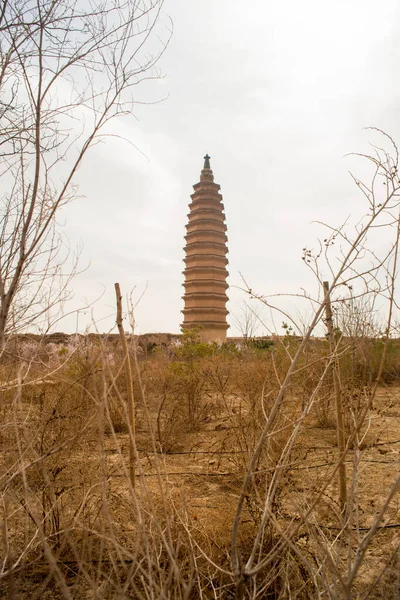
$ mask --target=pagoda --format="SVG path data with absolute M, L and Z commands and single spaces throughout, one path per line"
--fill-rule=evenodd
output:
M 219 184 L 214 183 L 213 172 L 210 167 L 210 157 L 206 154 L 204 165 L 200 177 L 200 182 L 195 184 L 189 207 L 188 222 L 186 226 L 186 232 L 184 283 L 185 292 L 183 298 L 184 302 L 182 330 L 187 330 L 199 327 L 199 333 L 202 341 L 213 341 L 222 342 L 226 341 L 226 332 L 228 328 L 227 319 L 228 312 L 226 308 L 228 283 L 226 282 L 228 274 L 227 268 L 228 260 L 226 256 L 228 252 L 224 208 Z

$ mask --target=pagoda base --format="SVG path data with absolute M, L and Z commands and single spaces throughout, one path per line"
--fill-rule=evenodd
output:
M 217 322 L 194 323 L 196 322 L 187 322 L 182 325 L 182 330 L 189 330 L 199 328 L 198 334 L 200 339 L 202 343 L 215 342 L 222 343 L 226 342 L 227 336 L 227 330 L 230 326 L 225 323 Z

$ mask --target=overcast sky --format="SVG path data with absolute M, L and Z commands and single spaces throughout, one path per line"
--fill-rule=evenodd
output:
M 110 331 L 115 321 L 114 282 L 119 281 L 124 294 L 135 288 L 136 299 L 148 287 L 136 310 L 137 332 L 178 332 L 182 317 L 183 248 L 186 218 L 193 184 L 198 181 L 205 153 L 209 152 L 216 182 L 221 185 L 228 227 L 230 302 L 228 307 L 232 314 L 240 315 L 244 296 L 234 286 L 241 285 L 240 272 L 256 292 L 268 294 L 313 290 L 316 285 L 301 260 L 303 247 L 316 245 L 315 239 L 326 237 L 322 227 L 312 222 L 316 220 L 338 225 L 349 215 L 356 218 L 364 213 L 363 201 L 347 173 L 358 165 L 344 154 L 354 151 L 368 151 L 368 141 L 376 138 L 363 127 L 378 126 L 400 141 L 400 5 L 398 1 L 340 0 L 331 3 L 314 0 L 272 2 L 268 0 L 165 0 L 161 25 L 168 27 L 168 17 L 173 21 L 173 37 L 160 63 L 163 79 L 145 84 L 137 99 L 151 103 L 137 105 L 134 116 L 113 121 L 113 131 L 131 141 L 134 146 L 115 138 L 92 148 L 78 174 L 81 197 L 63 211 L 62 220 L 72 244 L 83 242 L 82 266 L 90 262 L 86 271 L 74 280 L 74 299 L 69 308 L 81 307 L 102 295 L 91 310 L 67 319 L 57 327 L 72 332 L 76 326 L 82 331 L 94 316 L 99 331 Z M 239 332 L 231 319 L 230 336 Z

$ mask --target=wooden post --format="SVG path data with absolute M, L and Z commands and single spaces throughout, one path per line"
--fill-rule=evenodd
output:
M 344 460 L 345 446 L 345 437 L 343 413 L 341 385 L 338 371 L 339 367 L 336 352 L 333 319 L 330 296 L 329 282 L 325 281 L 323 283 L 325 296 L 324 298 L 326 321 L 330 352 L 332 357 L 332 369 L 334 393 L 335 397 L 336 415 L 336 420 L 337 440 L 340 458 L 339 471 L 339 503 L 343 517 L 346 511 L 347 503 L 347 490 L 346 467 Z
M 133 489 L 135 486 L 135 412 L 133 388 L 132 374 L 127 341 L 123 326 L 122 315 L 122 297 L 119 283 L 115 283 L 115 287 L 117 307 L 117 314 L 116 321 L 122 345 L 125 374 L 127 390 L 128 404 L 128 412 L 129 442 L 129 471 L 130 479 Z

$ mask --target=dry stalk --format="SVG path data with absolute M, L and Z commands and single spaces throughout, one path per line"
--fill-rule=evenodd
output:
M 128 402 L 128 413 L 129 423 L 128 421 L 130 445 L 129 446 L 129 469 L 130 479 L 133 489 L 135 486 L 135 408 L 133 388 L 132 374 L 129 355 L 129 351 L 125 333 L 123 326 L 122 311 L 122 297 L 119 283 L 115 283 L 115 287 L 117 307 L 117 314 L 116 321 L 119 333 L 123 351 L 123 360 L 127 390 Z
M 329 283 L 325 280 L 323 284 L 325 296 L 325 305 L 326 323 L 328 334 L 330 353 L 333 358 L 332 363 L 332 371 L 336 409 L 337 435 L 337 441 L 340 457 L 344 456 L 345 450 L 345 437 L 343 413 L 341 383 L 339 373 L 339 367 L 336 355 L 334 329 L 330 295 Z M 341 460 L 339 468 L 339 500 L 342 516 L 345 518 L 347 503 L 347 487 L 346 468 L 344 460 Z

